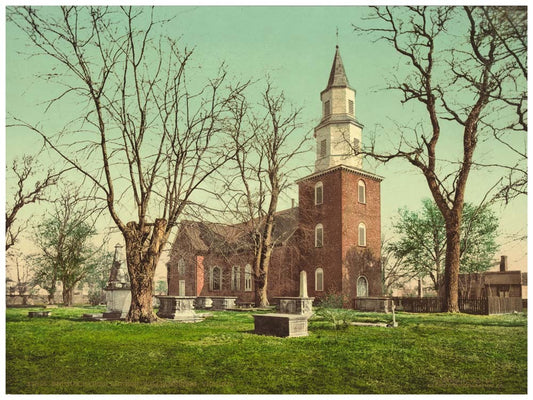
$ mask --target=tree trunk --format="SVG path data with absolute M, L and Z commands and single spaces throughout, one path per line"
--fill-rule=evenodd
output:
M 64 306 L 68 307 L 72 306 L 73 302 L 73 288 L 64 286 L 62 291 L 63 303 Z
M 131 286 L 131 305 L 126 320 L 129 322 L 136 322 L 151 323 L 157 319 L 153 311 L 152 299 L 153 297 L 153 280 L 156 267 L 160 257 L 163 246 L 167 239 L 168 235 L 166 231 L 167 220 L 157 219 L 152 228 L 146 225 L 142 230 L 136 222 L 129 222 L 123 234 L 125 239 L 126 249 L 126 257 Z
M 456 214 L 451 213 L 449 219 L 446 223 L 447 238 L 445 264 L 445 274 L 444 308 L 443 312 L 459 312 L 458 295 L 458 280 L 460 261 L 460 217 Z
M 268 280 L 268 273 L 271 255 L 272 253 L 272 246 L 265 244 L 265 247 L 262 252 L 262 256 L 260 260 L 259 274 L 256 278 L 256 306 L 261 307 L 265 307 L 269 306 L 268 296 L 267 292 Z

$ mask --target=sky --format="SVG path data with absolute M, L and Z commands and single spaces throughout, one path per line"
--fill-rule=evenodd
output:
M 195 50 L 193 61 L 198 65 L 198 75 L 211 75 L 223 61 L 235 79 L 256 79 L 268 76 L 278 89 L 283 90 L 288 100 L 302 109 L 302 134 L 313 129 L 319 122 L 321 115 L 320 93 L 326 86 L 336 46 L 339 46 L 346 73 L 350 84 L 356 91 L 356 119 L 364 125 L 363 145 L 373 133 L 385 148 L 391 148 L 395 138 L 395 121 L 413 123 L 424 116 L 416 109 L 401 106 L 398 95 L 385 89 L 386 83 L 400 66 L 398 56 L 382 43 L 376 43 L 354 32 L 352 24 L 361 24 L 368 10 L 362 6 L 301 6 L 297 7 L 243 6 L 191 7 L 166 7 L 156 11 L 174 18 L 168 27 L 167 33 Z M 30 58 L 24 54 L 29 48 L 18 30 L 9 24 L 6 28 L 5 66 L 6 70 L 6 117 L 15 116 L 52 130 L 60 128 L 59 121 L 63 121 L 75 105 L 66 103 L 45 114 L 45 103 L 58 89 L 44 81 L 35 78 L 35 74 L 47 70 L 47 63 Z M 382 233 L 392 237 L 391 228 L 399 208 L 420 209 L 422 199 L 430 196 L 427 184 L 420 173 L 404 161 L 396 161 L 383 165 L 365 160 L 364 168 L 384 177 L 381 187 L 382 209 Z M 508 207 L 498 206 L 493 208 L 500 219 L 500 250 L 496 256 L 508 254 L 510 269 L 527 271 L 527 244 L 525 240 L 517 241 L 513 237 L 527 235 L 527 199 L 523 197 L 513 201 Z M 34 133 L 19 129 L 10 129 L 5 132 L 6 162 L 36 149 L 40 142 Z M 466 201 L 479 202 L 496 178 L 495 171 L 473 171 L 470 177 Z M 486 159 L 505 156 L 498 144 L 489 142 L 480 145 L 480 156 Z M 310 170 L 294 177 L 294 181 L 313 170 L 315 153 L 313 142 L 310 151 L 298 159 L 299 164 L 310 166 Z M 291 198 L 297 198 L 296 184 L 284 196 L 280 209 L 291 207 Z M 446 153 L 453 154 L 458 145 L 457 136 L 451 135 L 444 143 Z M 38 205 L 28 207 L 20 217 L 43 215 Z M 52 162 L 43 156 L 43 163 Z M 27 239 L 21 246 L 29 246 Z M 110 251 L 116 244 L 112 240 Z

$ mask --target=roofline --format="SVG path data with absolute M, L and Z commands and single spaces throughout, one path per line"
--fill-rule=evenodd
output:
M 376 174 L 374 174 L 369 172 L 355 167 L 351 167 L 343 164 L 340 164 L 325 170 L 315 172 L 305 177 L 299 179 L 294 182 L 299 183 L 307 180 L 333 172 L 339 169 L 346 170 L 344 171 L 355 173 L 380 182 L 385 178 L 381 176 Z

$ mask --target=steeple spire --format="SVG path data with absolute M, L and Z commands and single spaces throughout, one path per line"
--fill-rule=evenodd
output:
M 326 90 L 332 87 L 349 87 L 349 83 L 345 73 L 344 67 L 342 61 L 340 54 L 339 47 L 340 46 L 336 45 L 336 50 Z

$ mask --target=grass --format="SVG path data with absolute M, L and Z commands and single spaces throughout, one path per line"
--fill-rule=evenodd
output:
M 197 393 L 284 393 L 398 394 L 413 393 L 527 393 L 527 315 L 490 316 L 397 313 L 398 328 L 350 326 L 337 332 L 326 320 L 309 320 L 309 337 L 281 338 L 254 335 L 252 312 L 213 312 L 213 316 L 200 323 L 182 324 L 168 321 L 147 325 L 118 322 L 87 322 L 80 319 L 83 313 L 102 312 L 97 308 L 60 308 L 51 310 L 52 316 L 48 318 L 27 318 L 27 312 L 35 309 L 6 309 L 6 391 L 10 394 L 41 394 L 140 393 L 144 394 Z M 390 322 L 391 315 L 352 312 L 355 320 L 363 322 Z

